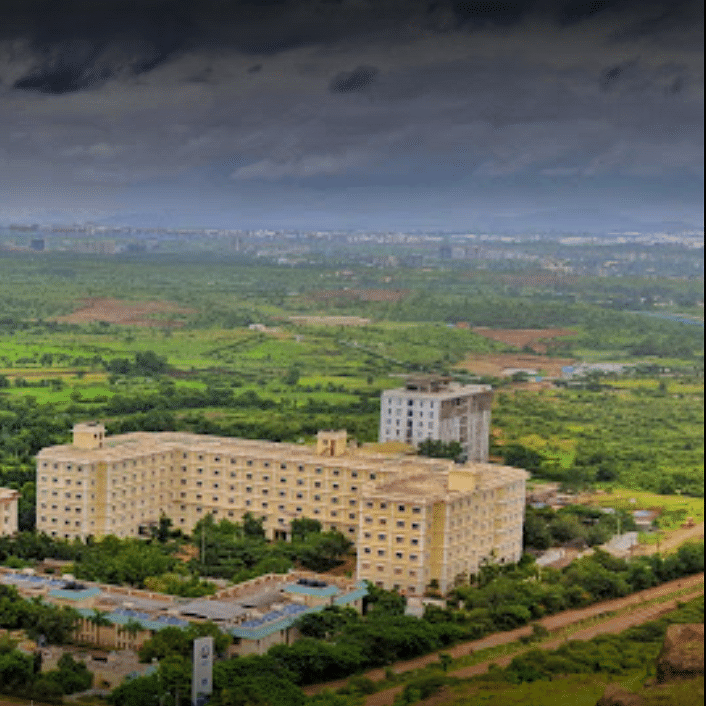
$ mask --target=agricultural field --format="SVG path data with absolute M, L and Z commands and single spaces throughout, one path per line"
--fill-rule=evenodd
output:
M 563 481 L 571 486 L 623 487 L 661 493 L 703 497 L 703 328 L 620 310 L 614 302 L 654 291 L 685 301 L 696 294 L 697 284 L 666 280 L 614 280 L 466 270 L 454 266 L 425 270 L 328 265 L 281 266 L 235 257 L 220 259 L 206 255 L 130 255 L 108 258 L 52 253 L 0 253 L 0 483 L 23 486 L 33 481 L 33 454 L 44 445 L 67 442 L 72 424 L 86 418 L 104 419 L 110 432 L 171 429 L 278 440 L 310 441 L 319 428 L 345 428 L 362 443 L 377 440 L 379 391 L 401 384 L 403 374 L 422 372 L 446 373 L 463 382 L 491 383 L 497 391 L 493 420 L 493 455 L 529 468 L 536 477 Z M 633 365 L 623 376 L 598 376 L 579 386 L 559 388 L 553 381 L 525 382 L 512 369 L 535 369 L 541 377 L 560 378 L 564 364 L 609 360 Z M 31 524 L 31 487 L 24 494 L 24 523 Z

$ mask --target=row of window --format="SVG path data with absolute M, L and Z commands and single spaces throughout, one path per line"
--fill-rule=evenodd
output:
M 378 541 L 387 541 L 387 535 L 384 533 L 380 533 L 376 536 Z M 413 537 L 410 539 L 410 543 L 415 546 L 418 546 L 420 541 L 418 537 Z M 396 543 L 400 544 L 405 542 L 405 537 L 398 535 L 395 538 Z M 363 538 L 370 540 L 372 537 L 371 533 L 367 532 L 363 532 Z
M 377 556 L 381 557 L 385 557 L 387 554 L 386 550 L 382 549 L 378 549 L 376 552 Z M 398 551 L 394 553 L 394 558 L 400 560 L 404 559 L 404 554 Z M 418 561 L 419 557 L 417 554 L 409 554 L 409 561 Z M 372 554 L 372 549 L 369 547 L 363 547 L 363 554 Z

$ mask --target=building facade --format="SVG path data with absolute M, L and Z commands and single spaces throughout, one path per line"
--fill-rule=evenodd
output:
M 20 493 L 16 490 L 5 488 L 0 488 L 0 536 L 13 535 L 18 531 L 18 504 Z
M 379 437 L 380 442 L 397 441 L 416 446 L 428 439 L 446 442 L 459 442 L 469 461 L 487 462 L 488 458 L 491 410 L 493 394 L 490 385 L 459 385 L 439 376 L 419 376 L 408 378 L 405 387 L 384 391 L 381 396 L 381 407 Z
M 323 576 L 307 571 L 292 571 L 286 574 L 267 574 L 220 590 L 208 597 L 189 599 L 133 588 L 84 581 L 78 582 L 69 577 L 58 578 L 54 575 L 37 575 L 31 570 L 17 571 L 0 566 L 0 585 L 15 586 L 21 598 L 74 608 L 80 616 L 73 635 L 76 642 L 105 648 L 138 650 L 155 633 L 168 627 L 185 629 L 192 623 L 210 621 L 234 639 L 228 651 L 236 655 L 263 654 L 275 644 L 290 644 L 301 636 L 295 622 L 305 614 L 318 611 L 327 606 L 349 607 L 361 614 L 368 587 L 362 582 L 342 577 Z M 96 621 L 96 610 L 106 620 Z
M 238 522 L 247 511 L 264 518 L 265 535 L 272 539 L 288 539 L 292 519 L 306 517 L 319 520 L 324 530 L 339 530 L 359 547 L 358 578 L 369 579 L 382 586 L 420 594 L 432 578 L 446 587 L 455 571 L 472 571 L 484 557 L 507 561 L 520 559 L 525 471 L 475 462 L 461 467 L 452 461 L 365 451 L 347 443 L 346 431 L 319 432 L 316 448 L 301 445 L 173 432 L 137 432 L 107 437 L 101 424 L 75 425 L 73 444 L 44 448 L 37 454 L 37 530 L 68 539 L 111 534 L 122 537 L 144 534 L 165 514 L 187 534 L 204 515 Z M 401 559 L 394 553 L 375 563 L 360 560 L 367 548 L 378 553 L 378 541 L 398 541 L 373 539 L 370 527 L 397 526 L 400 505 L 409 506 L 410 522 L 399 535 L 420 551 L 405 551 Z M 459 525 L 469 530 L 466 554 L 459 551 L 455 543 Z M 400 503 L 383 506 L 387 497 L 400 499 Z M 510 513 L 504 503 L 509 497 L 514 504 Z

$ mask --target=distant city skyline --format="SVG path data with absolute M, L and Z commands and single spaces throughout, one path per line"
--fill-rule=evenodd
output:
M 0 223 L 94 223 L 181 227 L 380 230 L 476 230 L 596 232 L 703 229 L 703 5 L 688 1 L 638 1 L 479 3 L 447 0 L 217 0 L 66 1 L 7 0 L 0 26 Z

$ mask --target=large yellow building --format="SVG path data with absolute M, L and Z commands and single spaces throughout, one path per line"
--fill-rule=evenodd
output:
M 101 423 L 76 424 L 72 444 L 44 448 L 37 454 L 37 529 L 57 537 L 138 536 L 165 514 L 187 534 L 205 514 L 238 522 L 247 511 L 265 519 L 264 528 L 269 539 L 287 539 L 292 519 L 306 517 L 319 520 L 325 530 L 336 529 L 356 543 L 358 554 L 358 579 L 368 579 L 381 586 L 419 594 L 434 580 L 444 591 L 459 573 L 475 572 L 482 560 L 515 561 L 521 556 L 525 471 L 478 462 L 458 467 L 453 461 L 368 452 L 348 443 L 345 431 L 319 432 L 316 448 L 293 444 L 219 437 L 178 432 L 137 432 L 107 437 Z
M 15 490 L 7 488 L 0 488 L 0 536 L 10 535 L 15 534 L 18 530 L 18 505 L 20 493 Z

